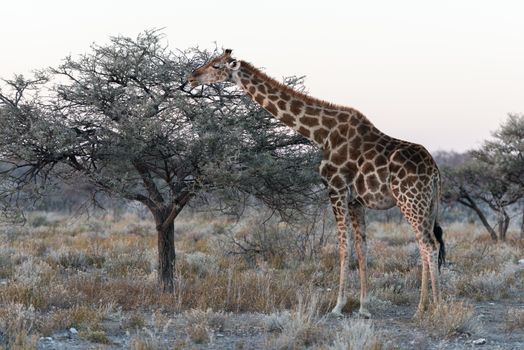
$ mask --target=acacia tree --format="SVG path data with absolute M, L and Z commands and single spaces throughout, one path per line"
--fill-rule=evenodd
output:
M 473 153 L 475 157 L 497 171 L 500 175 L 514 190 L 514 195 L 521 199 L 522 217 L 520 236 L 524 239 L 524 202 L 522 199 L 524 196 L 524 115 L 518 114 L 510 114 L 507 119 L 493 134 L 493 139 L 485 142 L 481 148 Z
M 469 157 L 460 165 L 442 167 L 444 178 L 444 199 L 448 201 L 455 201 L 473 210 L 478 216 L 493 240 L 505 240 L 511 217 L 508 213 L 508 208 L 523 198 L 524 194 L 524 117 L 511 114 L 508 119 L 497 131 L 493 133 L 494 139 L 485 142 L 479 149 L 469 152 Z M 488 217 L 485 213 L 485 208 L 491 209 L 495 213 L 497 220 L 497 233 L 494 226 L 489 223 Z
M 209 58 L 212 53 L 195 49 L 174 52 L 169 50 L 158 31 L 146 31 L 134 39 L 120 36 L 112 38 L 107 46 L 93 45 L 90 52 L 77 58 L 67 57 L 60 66 L 37 74 L 34 79 L 25 79 L 21 75 L 6 81 L 0 95 L 0 159 L 3 163 L 0 195 L 5 208 L 12 212 L 16 205 L 52 181 L 89 182 L 94 192 L 103 192 L 141 203 L 150 210 L 157 226 L 159 261 L 159 280 L 164 291 L 174 291 L 173 275 L 175 260 L 174 221 L 184 207 L 196 196 L 213 192 L 220 193 L 227 203 L 237 206 L 240 195 L 255 196 L 268 205 L 282 211 L 295 208 L 313 198 L 319 181 L 312 165 L 318 158 L 317 151 L 306 140 L 282 127 L 264 111 L 233 89 L 217 86 L 205 87 L 194 93 L 184 91 L 181 87 L 188 73 Z M 290 84 L 300 83 L 300 79 L 289 79 Z

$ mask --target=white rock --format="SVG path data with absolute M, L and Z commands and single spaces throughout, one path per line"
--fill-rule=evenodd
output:
M 477 345 L 482 345 L 487 343 L 485 342 L 487 342 L 485 338 L 480 338 L 478 339 L 473 341 L 472 344 Z
M 520 259 L 518 262 L 518 264 L 524 266 L 524 259 Z
M 76 328 L 72 327 L 69 329 L 69 332 L 72 334 L 77 334 L 78 332 Z

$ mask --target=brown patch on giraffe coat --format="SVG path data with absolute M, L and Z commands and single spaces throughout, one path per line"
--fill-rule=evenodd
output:
M 249 85 L 250 81 L 247 79 L 243 78 L 242 77 L 241 82 L 243 85 L 244 86 L 245 86 Z
M 256 88 L 254 86 L 250 86 L 248 89 L 248 92 L 252 95 L 254 95 L 256 92 Z
M 315 130 L 313 134 L 314 138 L 314 139 L 317 143 L 322 144 L 325 140 L 328 134 L 328 131 L 325 129 L 322 128 Z
M 352 116 L 349 120 L 350 125 L 354 126 L 352 127 L 357 127 L 360 123 L 361 122 L 356 116 Z
M 275 94 L 279 92 L 279 90 L 271 85 L 269 85 L 271 84 L 267 85 L 267 90 L 269 94 Z
M 354 182 L 355 187 L 357 191 L 357 193 L 362 194 L 366 192 L 366 187 L 364 182 L 364 178 L 362 174 L 358 174 Z
M 370 127 L 368 125 L 364 124 L 361 124 L 357 126 L 357 133 L 365 137 L 366 134 L 370 131 Z
M 274 101 L 280 100 L 279 99 L 279 97 L 278 96 L 274 94 L 269 94 L 271 95 L 268 95 L 269 100 Z
M 343 123 L 347 122 L 350 118 L 350 117 L 349 113 L 343 112 L 338 114 L 337 119 L 342 123 Z
M 262 105 L 265 98 L 263 95 L 259 94 L 256 94 L 254 98 L 256 102 L 260 104 L 261 105 Z
M 284 113 L 280 119 L 282 121 L 287 125 L 289 125 L 292 127 L 296 126 L 295 125 L 295 119 L 292 115 L 288 113 Z
M 258 85 L 259 92 L 263 94 L 267 94 L 266 88 L 263 84 L 259 86 Z
M 349 154 L 349 158 L 355 160 L 357 160 L 361 155 L 362 154 L 358 146 L 354 146 L 356 145 L 352 142 L 349 147 L 350 147 Z
M 298 132 L 307 138 L 310 138 L 311 134 L 310 130 L 302 126 L 300 126 L 300 129 L 299 127 Z
M 364 142 L 367 142 L 374 143 L 379 139 L 379 135 L 377 133 L 373 132 L 367 132 L 369 133 L 365 134 L 363 138 Z
M 328 163 L 324 163 L 321 167 L 321 169 L 320 173 L 322 177 L 326 179 L 330 179 L 337 171 L 337 168 L 334 166 Z
M 289 101 L 291 98 L 291 96 L 284 92 L 282 92 L 281 91 L 280 96 L 284 101 Z
M 328 116 L 336 116 L 339 112 L 337 110 L 327 109 L 323 111 L 325 112 L 324 113 Z
M 315 107 L 309 106 L 307 106 L 305 112 L 306 114 L 316 116 L 320 115 L 320 109 Z
M 291 110 L 292 114 L 296 115 L 300 114 L 304 105 L 305 104 L 301 101 L 297 100 L 292 100 L 291 103 L 290 108 L 290 112 Z
M 369 191 L 374 192 L 375 192 L 379 189 L 380 183 L 376 175 L 375 174 L 371 174 L 366 176 L 366 185 Z
M 332 148 L 333 148 L 338 145 L 339 145 L 346 140 L 339 132 L 337 129 L 335 129 L 330 132 L 329 137 L 330 143 Z
M 345 187 L 346 183 L 345 182 L 340 176 L 336 175 L 329 180 L 329 184 L 334 187 L 338 189 Z
M 407 161 L 406 163 L 405 161 L 404 167 L 409 174 L 413 174 L 416 173 L 416 168 L 417 168 L 416 164 L 411 161 Z
M 287 108 L 287 103 L 284 101 L 283 100 L 279 100 L 277 103 L 278 107 L 282 110 L 286 110 Z
M 361 172 L 364 174 L 368 174 L 374 172 L 375 170 L 375 168 L 373 164 L 369 161 L 363 164 L 361 168 Z
M 265 109 L 269 111 L 272 115 L 277 115 L 278 113 L 277 107 L 271 102 L 267 102 L 267 106 L 266 104 Z
M 378 155 L 377 151 L 373 148 L 371 148 L 366 151 L 364 155 L 367 159 L 373 159 Z M 365 147 L 368 148 L 370 147 Z
M 376 157 L 375 161 L 375 165 L 378 167 L 385 166 L 387 164 L 387 160 L 385 156 L 381 154 L 380 154 Z
M 340 168 L 340 171 L 343 176 L 347 179 L 353 179 L 358 170 L 356 165 L 352 162 L 347 162 L 344 166 Z
M 322 125 L 328 128 L 328 129 L 332 129 L 336 124 L 337 126 L 337 122 L 335 118 L 325 116 L 321 119 L 322 123 Z M 343 136 L 346 133 L 342 133 Z
M 305 116 L 300 118 L 300 122 L 309 127 L 311 127 L 319 125 L 319 121 L 318 118 Z
M 387 168 L 385 167 L 381 167 L 377 169 L 376 168 L 376 173 L 381 182 L 385 182 L 387 179 L 389 175 L 389 172 Z
M 347 144 L 343 146 L 338 148 L 337 150 L 331 153 L 331 160 L 334 164 L 339 165 L 343 164 L 347 159 Z

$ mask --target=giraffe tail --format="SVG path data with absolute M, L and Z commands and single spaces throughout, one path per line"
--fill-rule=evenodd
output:
M 439 224 L 435 221 L 433 230 L 434 234 L 434 235 L 440 246 L 438 256 L 438 264 L 439 272 L 442 265 L 445 264 L 446 251 L 445 250 L 445 244 L 443 238 L 443 231 Z

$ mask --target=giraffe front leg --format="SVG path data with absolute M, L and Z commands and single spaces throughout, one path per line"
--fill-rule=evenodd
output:
M 349 205 L 349 213 L 353 229 L 355 251 L 358 260 L 360 284 L 360 305 L 359 312 L 360 316 L 367 318 L 371 318 L 371 314 L 367 308 L 367 253 L 367 249 L 365 219 L 365 212 L 364 208 L 361 204 L 354 202 Z
M 348 267 L 347 224 L 347 196 L 346 192 L 336 192 L 330 194 L 330 198 L 337 225 L 337 233 L 339 245 L 340 272 L 339 279 L 339 287 L 338 291 L 337 302 L 332 311 L 333 314 L 338 315 L 342 315 L 342 309 L 345 305 L 347 301 L 347 283 Z

